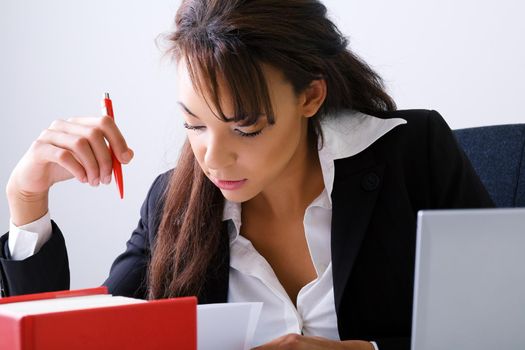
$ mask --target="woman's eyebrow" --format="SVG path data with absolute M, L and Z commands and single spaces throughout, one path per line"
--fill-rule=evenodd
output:
M 188 109 L 181 101 L 177 101 L 178 104 L 190 115 L 196 118 L 196 119 L 200 119 L 200 118 Z

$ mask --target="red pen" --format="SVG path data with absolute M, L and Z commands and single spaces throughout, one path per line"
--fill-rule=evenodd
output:
M 116 183 L 118 187 L 121 199 L 123 199 L 124 192 L 123 187 L 123 180 L 122 169 L 121 164 L 114 154 L 114 153 L 109 145 L 110 154 L 111 153 L 113 169 L 113 173 Z M 107 115 L 114 119 L 114 115 L 113 111 L 112 102 L 109 96 L 109 93 L 106 92 L 103 99 L 102 108 L 103 115 Z

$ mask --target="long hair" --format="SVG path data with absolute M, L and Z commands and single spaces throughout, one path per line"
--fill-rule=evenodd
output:
M 263 112 L 271 125 L 275 121 L 268 90 L 261 64 L 268 64 L 280 70 L 298 95 L 314 80 L 324 79 L 327 86 L 327 95 L 317 114 L 308 120 L 309 142 L 316 145 L 319 139 L 322 145 L 321 118 L 351 109 L 367 113 L 396 110 L 395 103 L 385 91 L 382 79 L 364 62 L 349 50 L 347 39 L 327 16 L 327 8 L 317 0 L 184 0 L 178 10 L 175 19 L 176 30 L 165 36 L 169 45 L 166 52 L 177 62 L 185 62 L 193 86 L 204 98 L 208 97 L 218 113 L 217 117 L 225 121 L 233 120 L 250 126 Z M 186 139 L 176 167 L 173 171 L 164 198 L 164 205 L 148 271 L 148 298 L 152 299 L 201 294 L 208 271 L 219 258 L 219 244 L 222 232 L 222 213 L 224 198 L 219 190 L 203 173 Z M 234 116 L 228 120 L 221 110 L 219 81 L 224 82 L 232 97 Z

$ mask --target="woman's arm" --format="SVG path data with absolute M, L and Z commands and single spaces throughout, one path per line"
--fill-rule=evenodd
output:
M 7 244 L 9 233 L 0 237 L 0 275 L 5 296 L 10 296 L 33 293 L 61 290 L 66 290 L 70 288 L 70 276 L 67 251 L 63 235 L 56 223 L 52 220 L 52 233 L 50 238 L 37 253 L 23 260 L 12 260 Z M 115 295 L 123 295 L 132 297 L 145 298 L 146 294 L 146 289 L 144 284 L 149 256 L 149 227 L 156 224 L 155 218 L 150 216 L 150 211 L 159 209 L 158 205 L 169 173 L 164 173 L 157 177 L 150 188 L 140 211 L 140 218 L 138 224 L 127 243 L 127 249 L 113 263 L 109 276 L 103 284 L 108 287 L 109 292 Z

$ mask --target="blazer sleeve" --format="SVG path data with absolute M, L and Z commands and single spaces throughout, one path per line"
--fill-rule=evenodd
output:
M 111 294 L 143 299 L 147 299 L 147 272 L 148 266 L 151 256 L 151 249 L 160 221 L 162 214 L 164 192 L 169 181 L 171 170 L 157 176 L 149 190 L 145 200 L 140 209 L 140 218 L 136 228 L 135 228 L 126 244 L 126 250 L 115 259 L 111 267 L 109 275 L 103 284 Z
M 37 253 L 23 260 L 11 260 L 8 244 L 8 237 L 9 233 L 4 234 L 0 239 L 0 279 L 3 296 L 13 296 L 17 295 L 69 289 L 70 281 L 68 258 L 64 238 L 57 224 L 52 219 L 52 233 L 51 237 L 42 247 Z
M 459 145 L 452 131 L 440 114 L 433 110 L 428 112 L 427 117 L 414 122 L 426 123 L 424 127 L 416 129 L 424 134 L 417 140 L 424 140 L 422 145 L 413 144 L 408 147 L 412 148 L 424 146 L 420 151 L 426 152 L 424 163 L 420 164 L 426 169 L 426 174 L 422 176 L 425 180 L 421 189 L 426 197 L 425 206 L 417 209 L 448 209 L 471 208 L 486 208 L 495 207 L 492 200 L 463 150 Z M 379 350 L 410 350 L 411 337 L 374 338 Z
M 4 234 L 0 239 L 0 281 L 4 296 L 12 296 L 24 294 L 63 290 L 70 289 L 70 275 L 67 251 L 63 234 L 57 224 L 52 219 L 52 234 L 50 240 L 43 245 L 39 252 L 23 260 L 11 260 L 7 242 L 9 233 Z M 160 215 L 160 208 L 161 198 L 169 176 L 169 171 L 157 176 L 150 188 L 140 210 L 140 218 L 137 226 L 133 231 L 130 238 L 126 244 L 126 250 L 116 258 L 111 267 L 109 276 L 103 284 L 108 287 L 108 291 L 112 294 L 141 298 L 145 298 L 146 294 L 145 278 L 149 256 L 150 239 L 154 236 Z M 153 226 L 153 232 L 149 229 Z

